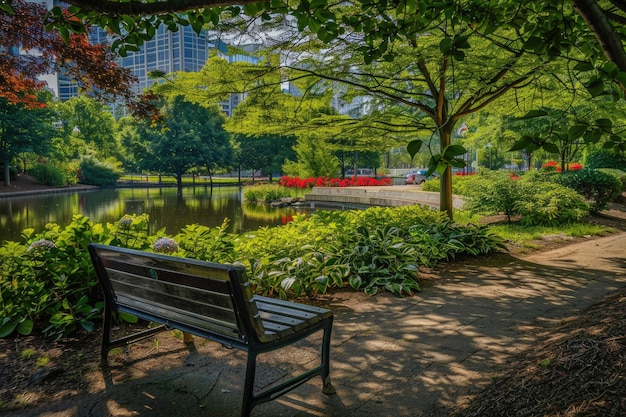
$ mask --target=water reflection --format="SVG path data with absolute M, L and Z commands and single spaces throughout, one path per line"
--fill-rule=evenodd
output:
M 0 241 L 20 239 L 21 231 L 26 228 L 33 228 L 38 232 L 44 229 L 46 223 L 55 223 L 64 226 L 68 224 L 74 214 L 84 214 L 96 223 L 116 222 L 125 214 L 136 214 L 147 213 L 150 217 L 150 233 L 165 227 L 168 234 L 174 234 L 187 225 L 196 223 L 212 227 L 221 225 L 225 217 L 230 219 L 229 232 L 238 233 L 257 229 L 262 226 L 282 224 L 303 210 L 292 208 L 275 209 L 263 206 L 250 206 L 243 203 L 242 193 L 239 187 L 229 187 L 215 188 L 211 191 L 210 187 L 184 187 L 182 195 L 178 195 L 175 186 L 167 188 L 124 188 L 7 198 L 0 198 Z

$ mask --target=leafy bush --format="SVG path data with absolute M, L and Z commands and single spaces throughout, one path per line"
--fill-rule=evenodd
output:
M 302 192 L 298 189 L 285 187 L 281 185 L 264 184 L 260 185 L 248 186 L 243 189 L 244 201 L 251 203 L 270 203 L 279 199 L 289 197 L 298 197 Z
M 597 212 L 607 208 L 609 203 L 615 200 L 621 194 L 622 186 L 621 182 L 615 177 L 611 175 L 597 170 L 584 169 L 579 171 L 568 171 L 552 177 L 552 180 L 557 183 L 563 185 L 576 191 L 587 199 L 593 201 L 591 207 L 591 211 Z
M 626 171 L 618 169 L 605 168 L 601 168 L 597 171 L 602 172 L 613 176 L 619 180 L 621 184 L 621 191 L 622 193 L 626 191 Z
M 517 209 L 522 216 L 521 220 L 522 224 L 530 226 L 539 225 L 556 225 L 575 222 L 589 214 L 589 207 L 580 194 L 573 190 L 555 183 L 545 182 L 537 182 L 533 184 L 532 191 L 525 194 L 524 198 L 517 201 Z
M 31 175 L 35 178 L 41 183 L 46 185 L 53 186 L 57 187 L 66 185 L 66 180 L 64 175 L 62 171 L 58 168 L 52 165 L 48 164 L 44 164 L 40 163 L 33 166 L 30 171 Z
M 226 233 L 227 220 L 221 227 L 213 228 L 197 225 L 187 226 L 172 238 L 164 235 L 164 229 L 149 236 L 147 215 L 126 215 L 115 224 L 94 224 L 82 215 L 74 216 L 73 221 L 63 229 L 52 223 L 41 234 L 29 229 L 23 231 L 24 243 L 6 242 L 0 249 L 0 338 L 16 332 L 25 335 L 37 330 L 55 337 L 64 337 L 80 329 L 91 331 L 95 322 L 101 318 L 102 304 L 95 274 L 86 247 L 93 242 L 158 252 L 166 252 L 178 256 L 224 263 L 240 263 L 244 265 L 257 292 L 286 298 L 325 292 L 330 288 L 354 287 L 371 294 L 383 289 L 399 295 L 419 290 L 419 267 L 466 254 L 474 256 L 492 252 L 502 247 L 501 240 L 490 234 L 485 226 L 462 226 L 451 223 L 443 213 L 418 206 L 394 208 L 372 208 L 361 211 L 321 211 L 309 217 L 299 216 L 285 226 L 266 228 L 240 236 Z
M 464 197 L 464 208 L 473 213 L 488 215 L 497 214 L 505 214 L 510 222 L 512 216 L 519 214 L 517 202 L 523 198 L 524 192 L 524 188 L 518 179 L 514 179 L 509 173 L 501 171 L 485 171 L 478 175 L 473 177 L 467 182 Z
M 610 168 L 617 169 L 626 170 L 626 158 L 622 155 L 618 155 L 613 151 L 605 149 L 602 149 L 595 151 L 588 154 L 585 160 L 585 165 L 587 169 Z
M 284 297 L 291 293 L 296 296 L 326 291 L 329 286 L 339 288 L 349 285 L 356 289 L 361 289 L 371 294 L 382 288 L 395 294 L 410 293 L 419 288 L 417 273 L 420 265 L 431 265 L 460 253 L 475 254 L 492 252 L 501 247 L 500 240 L 481 229 L 470 226 L 453 226 L 443 213 L 418 206 L 387 208 L 374 207 L 360 211 L 320 211 L 311 217 L 297 216 L 292 223 L 278 228 L 262 228 L 236 244 L 237 257 L 249 267 L 251 278 L 259 291 Z M 478 240 L 483 240 L 485 252 L 474 252 L 475 246 L 466 247 L 464 241 L 456 238 L 466 233 L 481 236 Z M 419 231 L 420 226 L 427 228 Z
M 469 183 L 470 185 L 476 177 L 475 175 L 452 175 L 452 190 L 453 194 L 460 195 L 468 195 L 469 193 L 467 189 Z M 440 192 L 440 178 L 435 178 L 430 180 L 425 181 L 422 185 L 422 190 L 425 191 Z
M 93 158 L 85 158 L 80 162 L 79 175 L 79 182 L 83 184 L 102 186 L 114 186 L 121 175 L 116 169 Z

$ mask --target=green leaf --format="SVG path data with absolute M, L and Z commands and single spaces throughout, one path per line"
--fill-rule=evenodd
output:
M 17 332 L 22 335 L 29 335 L 33 332 L 34 325 L 33 321 L 29 319 L 24 320 L 18 324 L 17 328 Z
M 449 160 L 453 159 L 457 156 L 463 155 L 467 153 L 467 151 L 463 146 L 456 144 L 452 144 L 454 145 L 450 145 L 445 148 L 443 153 L 444 159 Z
M 592 97 L 597 97 L 604 94 L 605 92 L 605 88 L 604 81 L 601 79 L 596 78 L 596 79 L 591 81 L 586 87 L 588 91 Z
M 575 65 L 573 69 L 576 71 L 583 72 L 590 71 L 594 69 L 594 67 L 591 63 L 584 61 L 586 62 L 580 62 Z
M 589 144 L 598 143 L 602 137 L 602 130 L 600 129 L 592 129 L 594 130 L 587 131 L 583 136 L 584 141 Z
M 0 338 L 3 338 L 13 333 L 18 324 L 17 321 L 7 321 L 8 318 L 5 318 L 4 322 L 0 327 Z
M 545 40 L 542 38 L 536 36 L 532 36 L 528 38 L 528 39 L 524 44 L 524 49 L 529 50 L 533 50 L 533 52 L 536 48 L 543 47 Z
M 568 137 L 569 141 L 573 141 L 581 137 L 585 133 L 589 126 L 585 125 L 573 125 L 575 126 L 571 126 L 568 130 Z
M 548 142 L 545 142 L 542 147 L 546 152 L 555 154 L 559 154 L 560 152 L 558 147 L 556 144 Z
M 548 114 L 546 111 L 542 110 L 531 110 L 525 115 L 517 119 L 521 120 L 525 120 L 540 117 L 547 116 Z
M 616 63 L 611 61 L 609 61 L 602 66 L 602 71 L 606 72 L 608 74 L 612 77 L 616 76 L 619 71 L 618 72 L 618 67 Z
M 409 142 L 407 145 L 407 151 L 411 157 L 413 159 L 415 155 L 419 152 L 423 144 L 424 143 L 420 140 L 416 140 Z
M 535 140 L 531 137 L 526 135 L 514 143 L 514 145 L 507 151 L 510 152 L 522 150 L 528 150 L 531 145 L 537 145 Z
M 453 39 L 449 37 L 445 37 L 439 44 L 439 47 L 441 52 L 446 55 L 449 53 L 451 48 L 453 44 Z
M 601 119 L 597 119 L 595 122 L 597 125 L 605 130 L 610 132 L 612 130 L 613 122 L 609 119 L 603 118 Z
M 466 162 L 462 159 L 455 158 L 450 161 L 450 166 L 454 167 L 455 168 L 463 168 L 466 166 Z
M 8 14 L 15 15 L 15 12 L 11 5 L 3 2 L 4 3 L 0 3 L 0 10 Z
M 626 86 L 626 72 L 620 72 L 614 76 L 615 80 L 621 84 L 622 86 Z
M 118 313 L 119 319 L 128 323 L 134 324 L 138 322 L 138 317 L 134 315 L 120 311 Z

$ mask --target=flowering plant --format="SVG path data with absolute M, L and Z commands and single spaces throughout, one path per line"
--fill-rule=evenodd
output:
M 57 246 L 51 241 L 43 238 L 36 241 L 32 242 L 29 246 L 27 250 L 29 252 L 41 252 L 46 251 L 52 248 L 54 248 Z
M 179 246 L 177 242 L 173 239 L 165 237 L 159 237 L 153 245 L 153 249 L 155 253 L 171 254 L 176 252 L 179 250 Z
M 364 186 L 388 186 L 393 185 L 393 180 L 388 177 L 378 179 L 371 177 L 330 178 L 331 177 L 312 177 L 303 179 L 298 177 L 283 176 L 279 182 L 280 185 L 291 188 L 311 188 L 315 186 L 318 187 L 341 187 Z
M 541 166 L 544 170 L 560 172 L 562 171 L 561 167 L 557 162 L 553 161 L 548 161 Z M 571 171 L 577 170 L 581 170 L 583 169 L 583 165 L 579 163 L 570 163 L 568 164 L 567 165 L 567 169 Z

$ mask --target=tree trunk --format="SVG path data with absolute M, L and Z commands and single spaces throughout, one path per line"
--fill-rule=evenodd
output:
M 181 172 L 177 172 L 176 175 L 177 187 L 177 191 L 178 195 L 182 195 L 182 190 L 183 186 L 182 179 L 183 173 Z
M 11 186 L 10 175 L 10 169 L 9 165 L 10 161 L 6 159 L 8 159 L 9 158 L 5 158 L 1 161 L 3 162 L 3 171 L 4 181 L 7 186 Z
M 452 176 L 451 167 L 447 166 L 443 174 L 440 179 L 440 211 L 446 212 L 449 219 L 453 221 L 452 186 Z M 451 144 L 452 129 L 446 126 L 442 126 L 439 131 L 441 152 L 443 153 L 447 146 Z

